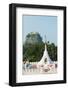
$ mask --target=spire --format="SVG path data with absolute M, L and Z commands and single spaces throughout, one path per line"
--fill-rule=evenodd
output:
M 47 59 L 47 64 L 53 63 L 50 58 L 48 54 L 47 47 L 46 42 L 47 44 L 46 38 L 46 34 L 45 36 L 45 51 L 44 49 L 43 55 L 41 59 L 38 64 L 40 64 L 40 65 L 45 63 L 45 59 Z
M 46 38 L 46 34 L 45 37 L 45 48 L 46 50 L 46 45 L 47 41 Z
M 45 45 L 47 41 L 46 38 L 46 34 L 45 36 Z

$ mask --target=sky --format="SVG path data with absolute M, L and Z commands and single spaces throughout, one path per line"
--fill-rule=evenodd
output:
M 44 42 L 45 42 L 45 34 L 46 36 L 47 41 L 51 42 L 49 43 L 55 43 L 53 44 L 57 45 L 57 16 L 35 16 L 29 15 L 25 15 L 23 16 L 22 17 L 22 22 L 23 20 L 22 25 L 23 23 L 22 27 L 24 35 L 24 41 L 26 36 L 26 35 L 31 32 L 39 32 L 39 33 L 41 36 Z

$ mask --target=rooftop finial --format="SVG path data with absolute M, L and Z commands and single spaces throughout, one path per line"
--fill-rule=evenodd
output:
M 45 37 L 45 44 L 47 42 L 46 38 L 46 34 Z

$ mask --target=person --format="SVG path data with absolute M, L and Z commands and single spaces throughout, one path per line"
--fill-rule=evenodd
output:
M 32 63 L 31 65 L 28 59 L 26 62 L 26 68 L 31 69 L 32 67 Z

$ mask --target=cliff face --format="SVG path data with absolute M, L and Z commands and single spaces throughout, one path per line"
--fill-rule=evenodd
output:
M 25 43 L 31 44 L 42 43 L 42 38 L 38 32 L 30 32 L 32 33 L 28 33 L 28 35 L 26 37 Z
M 43 54 L 44 48 L 44 42 L 43 44 L 42 38 L 39 33 L 35 32 L 31 32 L 30 34 L 29 32 L 25 39 L 25 41 L 23 47 L 23 60 L 29 60 L 31 62 L 35 62 L 40 60 Z

